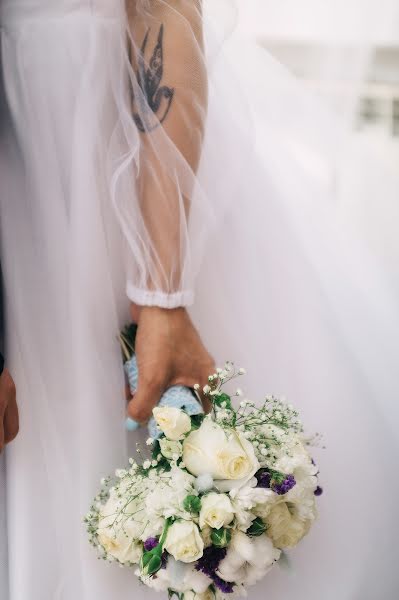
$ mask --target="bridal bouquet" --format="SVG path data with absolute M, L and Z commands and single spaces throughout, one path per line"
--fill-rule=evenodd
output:
M 160 405 L 152 411 L 158 428 L 157 437 L 147 439 L 148 457 L 141 456 L 139 461 L 130 459 L 128 468 L 116 470 L 115 478 L 102 479 L 102 487 L 85 518 L 90 541 L 104 559 L 134 568 L 137 576 L 145 585 L 183 600 L 210 600 L 245 594 L 245 588 L 261 579 L 281 557 L 284 549 L 294 547 L 306 535 L 317 515 L 315 497 L 321 493 L 317 479 L 318 470 L 308 452 L 297 413 L 293 407 L 273 397 L 268 397 L 260 407 L 242 397 L 241 389 L 234 393 L 241 400 L 237 408 L 233 407 L 232 396 L 224 391 L 225 384 L 243 373 L 243 368 L 237 371 L 231 363 L 210 377 L 203 391 L 212 401 L 212 414 L 189 416 L 183 409 Z

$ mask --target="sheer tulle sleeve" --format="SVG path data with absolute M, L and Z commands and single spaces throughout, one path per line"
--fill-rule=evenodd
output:
M 126 0 L 126 55 L 122 63 L 125 72 L 123 93 L 117 95 L 120 124 L 114 140 L 123 147 L 119 150 L 120 162 L 113 170 L 112 180 L 113 198 L 129 249 L 127 263 L 127 294 L 132 301 L 142 305 L 156 305 L 169 308 L 191 304 L 193 300 L 193 286 L 196 268 L 193 259 L 193 245 L 198 244 L 201 231 L 195 231 L 195 213 L 200 210 L 202 192 L 196 176 L 201 156 L 207 110 L 207 79 L 204 55 L 201 4 L 200 0 Z

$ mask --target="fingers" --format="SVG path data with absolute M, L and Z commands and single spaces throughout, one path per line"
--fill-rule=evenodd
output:
M 19 417 L 17 404 L 16 400 L 15 385 L 13 394 L 10 398 L 4 417 L 4 437 L 5 445 L 15 439 L 19 431 Z
M 4 441 L 6 445 L 15 438 L 19 429 L 19 419 L 16 398 L 16 390 L 14 382 L 10 374 L 6 368 L 2 375 L 2 392 L 7 399 L 7 406 L 3 416 L 4 434 Z
M 209 362 L 208 366 L 203 366 L 200 373 L 197 376 L 181 377 L 175 379 L 166 385 L 163 379 L 155 379 L 147 380 L 139 378 L 139 384 L 133 398 L 131 398 L 127 408 L 128 415 L 138 423 L 146 423 L 152 415 L 152 410 L 158 403 L 162 395 L 167 388 L 173 385 L 182 385 L 193 388 L 196 383 L 200 384 L 199 394 L 205 413 L 210 412 L 211 407 L 211 403 L 208 397 L 203 394 L 202 389 L 208 382 L 208 377 L 215 372 L 215 365 Z
M 127 408 L 128 414 L 130 417 L 139 423 L 146 423 L 152 415 L 153 408 L 157 405 L 166 387 L 163 383 L 155 380 L 148 382 L 141 380 L 139 376 L 139 381 L 138 388 L 133 397 L 130 401 Z
M 185 376 L 176 378 L 172 383 L 172 385 L 183 385 L 192 388 L 198 383 L 200 387 L 197 393 L 200 399 L 205 413 L 209 413 L 211 409 L 211 403 L 208 397 L 202 391 L 204 386 L 208 383 L 208 379 L 210 375 L 214 374 L 216 369 L 214 362 L 210 358 L 210 361 L 200 367 L 194 368 L 197 374 L 189 377 Z
M 8 402 L 8 396 L 4 393 L 2 382 L 3 374 L 0 378 L 1 385 L 0 383 L 0 453 L 3 449 L 5 444 L 4 423 L 4 418 L 5 412 L 7 408 Z
M 18 434 L 18 411 L 16 401 L 16 392 L 15 385 L 7 369 L 5 369 L 0 378 L 0 452 L 5 444 L 11 441 Z

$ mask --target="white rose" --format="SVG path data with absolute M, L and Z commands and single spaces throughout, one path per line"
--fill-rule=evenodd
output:
M 274 505 L 271 509 L 266 519 L 268 527 L 267 534 L 277 548 L 291 548 L 297 545 L 302 538 L 308 533 L 313 519 L 304 519 L 301 514 L 300 504 L 282 501 Z
M 175 440 L 170 440 L 166 438 L 161 438 L 159 441 L 161 454 L 167 459 L 171 459 L 175 457 L 179 458 L 182 454 L 182 445 L 179 441 Z
M 173 440 L 179 440 L 183 438 L 185 433 L 189 432 L 191 429 L 191 419 L 187 414 L 178 408 L 165 406 L 166 407 L 156 407 L 153 409 L 153 413 L 156 423 L 168 439 Z
M 164 548 L 178 561 L 186 563 L 193 562 L 199 559 L 203 554 L 204 543 L 201 537 L 197 526 L 192 521 L 175 521 L 170 527 L 168 531 Z
M 218 529 L 231 523 L 234 517 L 234 511 L 229 497 L 225 494 L 220 494 L 212 492 L 202 498 L 199 520 L 200 528 L 202 529 L 207 525 L 214 529 Z
M 229 491 L 234 488 L 243 486 L 254 474 L 259 468 L 259 464 L 256 458 L 252 444 L 236 431 L 226 431 L 207 417 L 198 429 L 190 433 L 184 441 L 183 446 L 183 460 L 189 472 L 196 476 L 208 474 L 212 476 L 215 482 L 215 487 L 222 491 Z

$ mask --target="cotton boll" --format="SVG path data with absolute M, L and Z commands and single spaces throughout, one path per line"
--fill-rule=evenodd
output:
M 162 569 L 157 573 L 157 577 L 164 573 L 163 577 L 164 581 L 168 580 L 168 587 L 178 592 L 185 592 L 188 590 L 192 590 L 198 594 L 204 593 L 213 582 L 204 574 L 198 571 L 191 565 L 177 561 L 171 556 L 169 556 L 166 569 Z
M 167 571 L 164 569 L 162 569 L 158 572 L 156 577 L 150 576 L 142 576 L 139 568 L 135 573 L 141 580 L 146 586 L 151 588 L 158 592 L 166 592 L 169 588 L 171 586 L 171 582 L 168 575 Z
M 206 575 L 199 571 L 192 569 L 187 575 L 185 582 L 188 588 L 192 589 L 195 593 L 200 594 L 204 593 L 212 583 L 212 581 Z
M 229 556 L 227 560 L 228 567 L 232 569 L 233 571 L 238 572 L 246 562 L 241 555 L 240 555 L 232 550 L 229 555 Z
M 206 473 L 205 474 L 199 475 L 196 479 L 194 484 L 196 489 L 199 493 L 205 493 L 213 489 L 214 485 L 213 477 L 210 474 Z
M 232 536 L 231 546 L 232 550 L 242 557 L 246 562 L 252 562 L 254 558 L 255 550 L 254 544 L 250 538 L 242 532 L 238 531 Z
M 270 539 L 265 534 L 256 538 L 250 538 L 241 532 L 236 532 L 233 537 L 234 541 L 229 548 L 226 557 L 221 561 L 218 571 L 218 575 L 226 581 L 242 583 L 249 585 L 254 583 L 262 578 L 280 556 L 280 551 L 274 547 Z
M 245 561 L 240 555 L 230 548 L 229 549 L 225 558 L 220 562 L 217 573 L 220 577 L 226 581 L 230 582 L 239 581 L 245 576 L 245 568 L 244 570 Z
M 186 564 L 176 560 L 170 556 L 168 559 L 166 570 L 168 578 L 170 583 L 170 587 L 179 592 L 183 592 L 190 587 L 186 586 L 186 580 L 188 575 L 191 570 L 190 566 Z
M 245 579 L 246 573 L 245 569 L 243 566 L 239 569 L 229 564 L 227 560 L 225 563 L 226 558 L 219 566 L 217 573 L 224 581 L 231 582 L 242 581 Z
M 266 573 L 271 567 L 271 566 L 266 569 L 259 569 L 253 565 L 248 565 L 246 569 L 245 578 L 243 581 L 247 586 L 253 585 L 264 577 Z
M 267 569 L 280 557 L 281 551 L 275 548 L 271 540 L 266 535 L 262 535 L 253 539 L 253 545 L 255 550 L 252 562 L 251 563 L 253 566 L 262 570 Z

